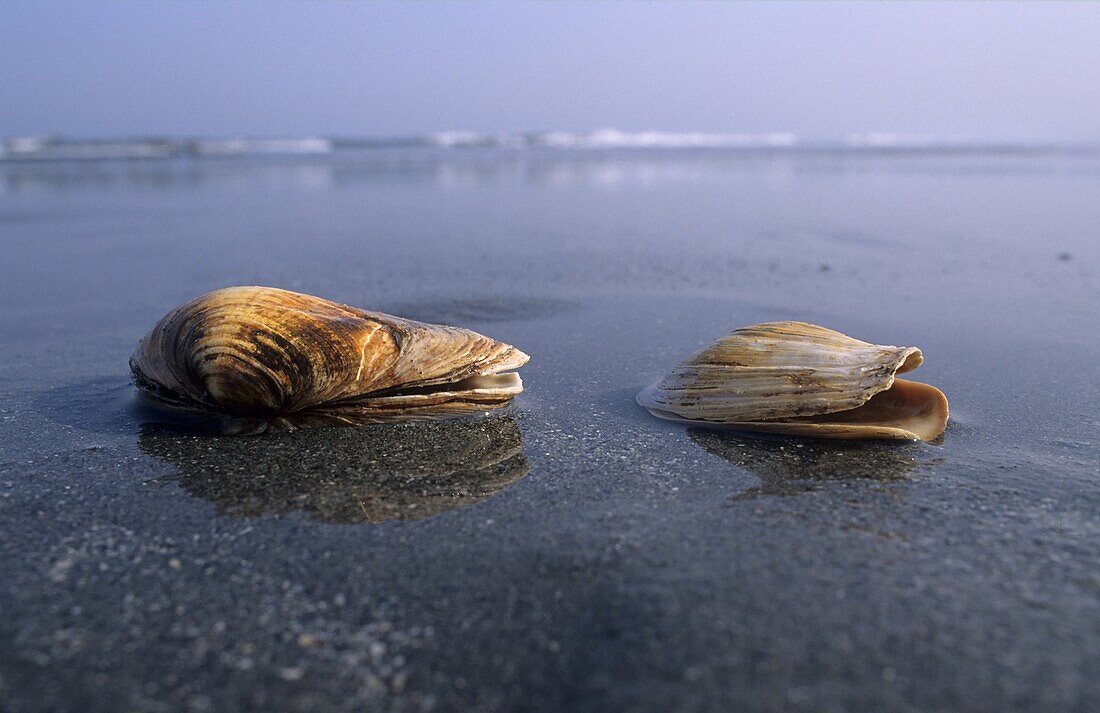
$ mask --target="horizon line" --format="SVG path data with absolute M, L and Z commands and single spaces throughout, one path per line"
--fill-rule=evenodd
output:
M 889 132 L 860 132 L 831 137 L 804 137 L 792 132 L 741 133 L 645 131 L 629 132 L 616 129 L 604 129 L 593 131 L 534 131 L 511 133 L 484 133 L 468 131 L 450 131 L 384 136 L 290 136 L 224 135 L 220 136 L 138 135 L 119 137 L 71 138 L 60 134 L 0 138 L 0 161 L 95 159 L 143 159 L 253 155 L 318 155 L 350 150 L 415 148 L 436 149 L 561 150 L 719 150 L 751 152 L 812 152 L 1017 151 L 1100 151 L 1100 140 L 985 137 Z

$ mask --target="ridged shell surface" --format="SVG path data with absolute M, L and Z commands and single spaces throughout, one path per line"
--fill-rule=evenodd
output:
M 308 295 L 268 287 L 236 287 L 213 291 L 176 308 L 159 321 L 139 344 L 130 361 L 135 383 L 162 405 L 240 415 L 275 417 L 298 414 L 307 422 L 370 422 L 481 411 L 505 404 L 523 388 L 516 375 L 496 376 L 525 364 L 529 357 L 516 348 L 467 329 L 422 323 L 351 307 Z
M 923 361 L 920 349 L 871 344 L 823 327 L 800 322 L 772 322 L 741 328 L 702 349 L 638 395 L 638 402 L 659 417 L 710 425 L 726 425 L 740 429 L 826 437 L 935 438 L 946 425 L 947 401 L 935 387 L 895 379 L 895 375 L 916 369 Z M 897 390 L 886 395 L 897 384 Z

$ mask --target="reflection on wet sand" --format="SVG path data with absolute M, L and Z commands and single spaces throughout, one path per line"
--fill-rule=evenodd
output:
M 830 482 L 868 480 L 889 483 L 904 481 L 912 470 L 928 463 L 927 459 L 917 458 L 927 450 L 922 444 L 875 441 L 845 442 L 834 441 L 756 438 L 695 428 L 688 430 L 689 438 L 706 451 L 750 472 L 761 479 L 761 485 L 749 488 L 735 496 L 735 500 L 749 499 L 766 495 L 793 495 L 817 490 Z
M 954 150 L 952 161 L 944 161 L 942 151 L 854 150 L 805 147 L 792 149 L 730 148 L 686 149 L 506 150 L 468 147 L 455 151 L 413 146 L 340 151 L 319 155 L 246 155 L 201 159 L 179 157 L 171 159 L 0 161 L 0 194 L 28 191 L 67 192 L 133 186 L 151 190 L 197 189 L 212 186 L 222 189 L 287 186 L 311 191 L 343 186 L 395 181 L 450 189 L 515 184 L 598 187 L 626 184 L 673 183 L 748 173 L 784 182 L 793 174 L 911 174 L 915 171 L 938 175 L 1006 174 L 1061 174 L 1075 170 L 1091 176 L 1096 151 L 1087 147 L 1019 147 L 1010 152 L 977 146 L 971 152 Z
M 179 467 L 178 483 L 192 495 L 214 502 L 223 514 L 245 517 L 302 511 L 319 520 L 334 523 L 379 523 L 395 519 L 420 520 L 481 501 L 523 478 L 529 470 L 518 425 L 511 416 L 490 416 L 473 419 L 370 426 L 358 428 L 321 428 L 278 433 L 256 438 L 222 438 L 182 433 L 162 426 L 143 425 L 139 446 L 143 452 Z

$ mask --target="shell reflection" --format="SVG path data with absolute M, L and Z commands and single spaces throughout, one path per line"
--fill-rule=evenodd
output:
M 473 419 L 367 426 L 359 429 L 329 428 L 276 433 L 261 439 L 229 439 L 181 433 L 161 427 L 145 426 L 138 444 L 143 452 L 178 467 L 180 474 L 174 478 L 189 494 L 216 503 L 220 514 L 244 517 L 302 512 L 313 518 L 332 523 L 380 523 L 392 520 L 420 520 L 482 501 L 525 477 L 530 467 L 522 451 L 522 434 L 513 417 L 497 415 Z
M 829 484 L 861 480 L 888 483 L 904 482 L 913 471 L 931 463 L 919 457 L 928 452 L 918 445 L 895 444 L 873 441 L 844 442 L 811 440 L 796 442 L 770 437 L 752 437 L 691 427 L 688 431 L 690 440 L 711 454 L 748 471 L 762 481 L 760 485 L 748 488 L 734 497 L 735 501 L 763 496 L 784 496 L 816 491 Z

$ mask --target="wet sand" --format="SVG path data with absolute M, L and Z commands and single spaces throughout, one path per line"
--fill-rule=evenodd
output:
M 1046 155 L 747 155 L 725 152 L 531 152 L 406 150 L 297 160 L 1 165 L 0 174 L 0 529 L 0 699 L 5 710 L 785 710 L 1093 710 L 1100 706 L 1100 414 L 1100 279 L 1100 160 Z M 210 288 L 251 283 L 287 287 L 409 317 L 462 324 L 515 344 L 534 357 L 521 371 L 528 389 L 506 413 L 469 421 L 313 431 L 233 439 L 179 431 L 134 408 L 126 363 L 136 341 L 167 309 Z M 818 322 L 870 341 L 921 346 L 927 362 L 911 376 L 945 390 L 954 416 L 942 443 L 853 445 L 712 433 L 655 420 L 632 401 L 636 391 L 704 342 L 743 324 L 788 317 Z

